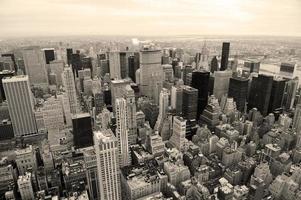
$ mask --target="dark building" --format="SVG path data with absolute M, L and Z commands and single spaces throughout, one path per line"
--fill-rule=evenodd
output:
M 83 114 L 78 114 L 73 116 L 72 118 L 73 134 L 73 139 L 75 148 L 82 148 L 90 146 L 94 145 L 93 144 L 93 134 L 92 130 L 91 117 L 89 113 L 81 113 Z
M 275 111 L 277 109 L 281 108 L 282 100 L 284 93 L 285 86 L 286 82 L 287 81 L 279 79 L 277 80 L 273 80 L 271 95 L 270 100 L 268 112 L 271 113 Z
M 198 120 L 201 113 L 202 113 L 206 106 L 208 101 L 209 85 L 210 72 L 203 70 L 199 70 L 197 71 L 193 71 L 192 73 L 192 77 L 191 86 L 194 88 L 198 90 L 197 113 L 197 120 Z
M 107 105 L 112 105 L 111 98 L 111 90 L 109 90 L 108 88 L 104 90 L 104 103 Z
M 12 125 L 11 121 L 7 120 L 4 120 L 0 121 L 0 141 L 4 140 L 11 139 L 14 137 L 14 134 Z
M 214 85 L 214 80 L 215 78 L 212 74 L 209 78 L 208 91 L 208 95 L 213 95 Z
M 47 64 L 51 63 L 49 62 L 55 60 L 55 53 L 53 48 L 48 48 L 50 49 L 43 49 L 45 57 L 46 64 Z
M 14 54 L 12 53 L 8 53 L 0 55 L 3 57 L 10 57 L 14 64 L 14 71 L 17 72 L 18 70 L 17 64 L 15 58 Z
M 67 57 L 67 63 L 68 65 L 72 64 L 72 59 L 73 49 L 72 48 L 68 48 L 66 49 Z
M 123 79 L 127 77 L 128 76 L 127 71 L 128 71 L 127 69 L 128 65 L 127 65 L 128 63 L 127 52 L 120 52 L 120 68 L 121 78 Z
M 4 101 L 5 100 L 6 100 L 4 91 L 3 86 L 2 79 L 6 77 L 10 77 L 14 76 L 14 71 L 0 71 L 0 102 Z
M 72 54 L 72 61 L 71 61 L 73 72 L 75 77 L 78 77 L 78 71 L 82 69 L 82 61 L 80 56 L 80 52 L 78 51 L 74 54 Z
M 244 112 L 245 106 L 247 101 L 248 89 L 248 85 L 249 81 L 247 78 L 237 77 L 233 77 L 231 78 L 230 78 L 228 94 L 229 97 L 233 97 L 234 101 L 236 102 L 237 108 L 240 112 Z
M 180 78 L 182 77 L 177 74 L 179 73 L 176 73 L 176 67 L 177 67 L 179 62 L 178 59 L 173 59 L 171 63 L 172 67 L 174 71 L 174 76 L 178 78 Z
M 214 73 L 214 71 L 218 71 L 218 61 L 216 56 L 214 56 L 211 61 L 210 68 L 211 73 Z
M 139 69 L 140 64 L 139 57 L 139 53 L 134 53 L 134 55 L 133 56 L 129 56 L 128 60 L 129 76 L 135 83 L 136 81 L 136 70 Z
M 248 69 L 250 73 L 256 72 L 254 73 L 259 73 L 260 69 L 260 63 L 259 61 L 249 60 L 244 62 L 244 67 Z
M 250 93 L 248 103 L 248 110 L 252 109 L 253 108 L 257 108 L 259 112 L 260 111 L 263 116 L 265 116 L 268 114 L 268 110 L 271 94 L 273 82 L 273 77 L 267 75 L 259 74 L 258 77 L 254 77 L 251 84 Z
M 220 70 L 222 71 L 226 70 L 228 66 L 228 62 L 230 49 L 230 43 L 228 42 L 223 42 L 222 49 L 221 67 Z
M 182 103 L 182 114 L 185 119 L 192 120 L 196 119 L 197 115 L 198 107 L 198 90 L 192 87 L 188 86 L 184 86 L 183 88 L 183 92 L 182 97 L 183 98 Z

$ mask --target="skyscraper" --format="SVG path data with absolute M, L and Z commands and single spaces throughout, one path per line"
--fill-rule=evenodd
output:
M 266 116 L 268 113 L 268 108 L 270 100 L 272 87 L 273 81 L 273 77 L 267 75 L 259 74 L 258 77 L 254 77 L 252 81 L 248 103 L 248 110 L 253 109 L 251 108 L 256 108 L 260 111 L 263 116 Z
M 269 113 L 271 113 L 276 109 L 282 108 L 281 107 L 281 105 L 283 97 L 285 85 L 285 80 L 281 79 L 277 79 L 273 80 L 271 95 L 269 106 L 269 110 L 268 108 Z
M 228 42 L 223 42 L 222 49 L 221 67 L 220 70 L 222 71 L 226 70 L 228 66 L 228 62 L 230 49 L 230 43 Z
M 198 108 L 198 90 L 192 87 L 188 86 L 183 86 L 183 97 L 182 110 L 182 114 L 185 119 L 187 119 L 191 120 L 196 119 L 197 112 Z
M 228 93 L 229 85 L 230 78 L 232 77 L 232 71 L 228 70 L 224 70 L 226 71 L 215 71 L 214 74 L 214 81 L 213 90 L 213 94 L 216 98 L 220 100 L 222 97 Z
M 293 122 L 293 126 L 295 129 L 298 135 L 300 135 L 301 133 L 301 104 L 297 104 L 294 114 Z
M 3 70 L 5 71 L 0 71 L 0 102 L 5 101 L 3 100 L 7 100 L 6 99 L 4 91 L 2 80 L 3 79 L 6 77 L 12 77 L 14 75 L 14 71 L 9 71 Z
M 183 149 L 186 138 L 185 139 L 186 133 L 186 119 L 185 121 L 182 117 L 176 116 L 173 119 L 173 133 L 170 139 L 170 142 L 180 151 L 184 150 Z
M 140 64 L 141 62 L 140 69 L 140 83 L 141 93 L 146 96 L 150 97 L 154 99 L 157 104 L 159 99 L 159 94 L 163 86 L 163 69 L 161 65 L 161 50 L 151 46 L 146 46 L 141 50 L 140 55 L 140 59 L 141 57 Z
M 134 55 L 130 56 L 128 59 L 129 76 L 133 81 L 134 82 L 136 82 L 136 70 L 139 69 L 140 65 L 139 67 L 140 64 L 139 59 L 139 53 L 134 53 Z
M 31 173 L 27 173 L 24 175 L 19 177 L 17 181 L 17 182 L 21 197 L 22 200 L 30 200 L 34 199 L 34 193 L 31 178 Z
M 214 71 L 218 71 L 218 61 L 216 56 L 214 56 L 211 61 L 210 69 L 211 73 L 214 73 Z
M 10 117 L 13 125 L 14 133 L 15 137 L 31 135 L 37 133 L 37 127 L 34 114 L 34 107 L 33 96 L 31 92 L 29 83 L 28 76 L 22 76 L 15 76 L 8 78 L 2 79 L 4 90 L 8 104 Z
M 69 101 L 70 107 L 70 111 L 72 114 L 76 114 L 78 109 L 77 106 L 77 99 L 75 86 L 74 77 L 72 70 L 70 67 L 65 67 L 63 72 L 62 75 L 62 79 L 65 90 L 66 90 Z
M 183 87 L 181 86 L 172 86 L 171 91 L 171 108 L 176 111 L 176 114 L 181 114 L 182 112 L 183 93 Z
M 228 94 L 228 96 L 233 98 L 236 103 L 237 107 L 237 109 L 241 112 L 243 112 L 247 101 L 248 89 L 249 80 L 245 78 L 239 77 L 232 77 L 234 78 L 230 78 Z
M 109 62 L 110 74 L 110 78 L 113 79 L 121 79 L 121 75 L 120 62 L 120 53 L 117 51 L 110 51 L 112 52 L 108 52 Z
M 116 135 L 118 139 L 119 145 L 120 161 L 120 165 L 121 167 L 128 166 L 130 163 L 129 143 L 128 132 L 128 126 L 127 113 L 126 100 L 123 98 L 117 98 L 115 103 L 116 121 L 117 127 L 116 131 Z
M 55 55 L 54 48 L 46 48 L 41 50 L 44 52 L 45 58 L 45 63 L 47 64 L 51 63 L 49 62 L 55 60 Z
M 30 83 L 30 84 L 40 86 L 45 89 L 48 85 L 48 79 L 46 67 L 45 56 L 41 50 L 37 47 L 32 47 L 30 48 L 24 49 L 23 54 L 24 63 L 25 67 L 25 71 L 26 75 L 28 75 Z
M 136 144 L 137 140 L 137 129 L 136 110 L 136 106 L 134 90 L 132 89 L 130 85 L 127 85 L 125 88 L 125 93 L 124 97 L 126 101 L 126 115 L 128 127 L 128 135 L 129 145 L 133 145 Z
M 159 102 L 159 113 L 155 126 L 155 130 L 160 130 L 163 122 L 166 116 L 168 110 L 169 104 L 169 90 L 165 88 L 163 88 L 160 93 Z
M 121 200 L 120 174 L 119 173 L 119 156 L 118 141 L 116 137 L 115 137 L 110 129 L 94 132 L 94 140 L 97 164 L 98 178 L 99 186 L 100 200 Z
M 200 114 L 202 113 L 205 108 L 207 104 L 208 98 L 208 90 L 210 73 L 208 71 L 204 70 L 197 70 L 192 72 L 192 79 L 191 86 L 196 89 L 198 90 L 198 97 L 197 110 L 197 114 L 196 119 L 199 119 Z
M 92 126 L 91 121 L 91 117 L 89 113 L 83 113 L 79 114 L 76 114 L 72 116 L 73 137 L 73 139 L 75 148 L 82 148 L 86 147 L 93 146 Z
M 68 65 L 72 64 L 72 59 L 73 49 L 72 48 L 68 48 L 66 49 L 67 59 L 67 63 Z
M 295 98 L 299 82 L 299 81 L 298 77 L 295 77 L 295 78 L 286 82 L 283 96 L 282 105 L 285 110 L 289 110 L 293 108 Z

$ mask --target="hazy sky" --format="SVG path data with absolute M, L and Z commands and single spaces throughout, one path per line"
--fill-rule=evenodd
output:
M 0 0 L 0 37 L 15 36 L 84 35 L 106 35 L 110 34 L 119 35 L 170 35 L 193 34 L 206 35 L 210 34 L 217 35 L 254 35 L 286 35 L 301 36 L 301 0 Z

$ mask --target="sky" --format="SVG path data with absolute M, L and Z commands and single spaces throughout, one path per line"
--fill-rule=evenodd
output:
M 287 36 L 301 36 L 301 0 L 0 0 L 0 37 L 53 36 L 84 35 L 135 35 L 139 36 L 184 35 L 264 35 Z

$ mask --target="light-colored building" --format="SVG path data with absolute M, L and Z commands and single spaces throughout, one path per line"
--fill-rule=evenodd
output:
M 56 82 L 57 86 L 61 86 L 63 85 L 61 73 L 62 75 L 64 68 L 64 61 L 62 60 L 53 60 L 52 62 L 51 60 L 48 66 L 49 70 L 56 75 Z
M 113 79 L 121 79 L 121 75 L 120 62 L 120 52 L 118 51 L 110 51 L 112 52 L 108 52 L 109 62 L 110 74 L 110 78 Z
M 121 79 L 119 80 L 112 80 L 111 83 L 110 87 L 111 91 L 111 99 L 113 110 L 114 112 L 115 110 L 115 100 L 118 98 L 123 97 L 126 91 L 126 86 L 131 83 L 131 80 L 129 79 Z
M 48 84 L 48 79 L 46 67 L 45 55 L 42 50 L 37 47 L 32 47 L 24 49 L 22 53 L 25 67 L 25 74 L 29 76 L 30 84 L 39 86 L 43 88 L 47 88 Z
M 31 179 L 31 173 L 27 173 L 24 175 L 19 177 L 17 182 L 19 190 L 21 197 L 22 200 L 33 200 L 34 198 L 34 193 L 32 184 Z
M 95 151 L 94 147 L 89 147 L 85 148 L 82 148 L 81 151 L 82 151 L 84 155 L 85 167 L 86 171 L 87 183 L 89 190 L 89 195 L 91 200 L 97 200 L 100 198 L 99 185 L 97 170 L 97 160 Z
M 120 174 L 119 173 L 119 154 L 118 141 L 116 137 L 115 137 L 110 129 L 94 132 L 94 145 L 96 154 L 97 166 L 99 186 L 100 200 L 121 200 Z
M 150 45 L 147 45 L 141 50 L 140 55 L 140 76 L 139 81 L 140 79 L 140 84 L 141 94 L 153 98 L 155 101 L 155 103 L 158 103 L 159 98 L 159 94 L 163 86 L 163 68 L 161 64 L 161 50 L 154 47 Z
M 33 96 L 31 92 L 30 87 L 28 76 L 21 75 L 23 76 L 15 76 L 10 78 L 6 78 L 2 80 L 4 90 L 8 104 L 9 112 L 13 126 L 14 132 L 15 137 L 31 135 L 37 133 L 37 127 L 35 118 L 34 113 L 34 103 Z
M 70 67 L 65 67 L 63 72 L 62 75 L 63 84 L 69 100 L 70 110 L 71 114 L 76 114 L 78 110 L 77 99 L 75 86 L 74 77 L 72 70 Z
M 169 105 L 169 90 L 164 88 L 163 88 L 160 93 L 159 102 L 159 113 L 155 126 L 154 130 L 161 130 L 162 124 L 165 118 L 168 111 Z
M 190 179 L 190 172 L 187 166 L 181 164 L 177 164 L 169 161 L 170 162 L 164 162 L 164 167 L 163 165 L 164 171 L 168 177 L 168 182 L 178 188 L 180 185 L 180 183 L 189 179 Z
M 230 79 L 232 76 L 232 71 L 228 70 L 224 71 L 215 71 L 214 74 L 214 83 L 213 94 L 216 98 L 220 100 L 222 97 L 223 96 L 228 93 Z
M 128 128 L 127 111 L 126 100 L 123 98 L 118 98 L 115 103 L 116 109 L 115 107 L 116 113 L 116 122 L 117 126 L 116 131 L 116 135 L 118 139 L 119 143 L 120 157 L 120 165 L 121 167 L 125 166 L 130 165 L 130 158 L 129 147 Z
M 173 133 L 170 139 L 171 144 L 173 144 L 179 151 L 183 150 L 186 139 L 185 137 L 186 135 L 186 119 L 185 121 L 182 117 L 176 116 L 173 119 Z
M 24 175 L 26 171 L 30 170 L 35 171 L 37 167 L 37 164 L 35 151 L 31 145 L 28 147 L 23 149 L 19 149 L 15 151 L 16 157 L 15 162 L 16 160 L 17 167 L 20 175 Z
M 126 112 L 128 128 L 128 132 L 129 144 L 130 145 L 136 144 L 137 140 L 137 129 L 136 110 L 136 106 L 134 90 L 132 89 L 130 85 L 127 85 L 125 88 L 125 93 L 124 97 L 126 101 Z
M 50 97 L 45 101 L 42 109 L 44 122 L 45 128 L 48 130 L 53 129 L 60 130 L 58 129 L 63 129 L 64 125 L 63 107 L 59 99 L 54 97 Z

